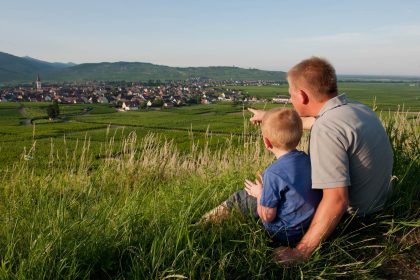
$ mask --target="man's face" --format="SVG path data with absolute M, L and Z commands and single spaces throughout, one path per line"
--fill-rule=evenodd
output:
M 297 112 L 301 115 L 301 110 L 302 108 L 300 103 L 300 99 L 298 95 L 298 90 L 294 87 L 292 83 L 289 82 L 289 93 L 291 97 L 292 103 L 294 106 Z

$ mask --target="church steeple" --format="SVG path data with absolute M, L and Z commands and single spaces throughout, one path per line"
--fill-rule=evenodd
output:
M 38 90 L 42 89 L 41 85 L 41 81 L 39 77 L 39 73 L 37 76 L 36 85 Z

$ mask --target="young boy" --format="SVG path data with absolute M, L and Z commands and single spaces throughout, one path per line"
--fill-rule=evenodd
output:
M 311 189 L 311 168 L 309 156 L 303 152 L 295 150 L 302 136 L 302 120 L 296 111 L 288 108 L 275 108 L 267 112 L 262 119 L 262 131 L 265 147 L 275 154 L 277 160 L 266 169 L 263 174 L 257 172 L 263 183 L 256 179 L 254 183 L 248 180 L 245 181 L 245 190 L 237 191 L 218 207 L 203 217 L 203 221 L 211 219 L 215 221 L 225 216 L 236 206 L 242 213 L 247 215 L 251 214 L 254 219 L 261 219 L 268 232 L 277 239 L 284 242 L 295 241 L 301 238 L 310 224 L 322 196 L 322 190 Z

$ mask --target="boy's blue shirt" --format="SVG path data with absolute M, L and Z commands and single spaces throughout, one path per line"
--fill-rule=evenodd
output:
M 264 223 L 265 228 L 278 239 L 284 241 L 292 241 L 299 238 L 302 234 L 304 230 L 308 228 L 316 210 L 322 198 L 322 190 L 312 189 L 310 157 L 302 151 L 294 150 L 280 157 L 263 172 L 263 190 L 259 205 L 272 208 L 277 207 L 277 214 L 275 219 L 270 223 Z

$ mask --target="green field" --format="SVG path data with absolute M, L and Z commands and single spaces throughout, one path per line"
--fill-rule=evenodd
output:
M 198 132 L 205 132 L 208 130 L 215 133 L 223 133 L 228 134 L 232 133 L 239 134 L 243 132 L 244 115 L 241 113 L 243 110 L 242 106 L 232 106 L 230 102 L 225 104 L 214 104 L 167 109 L 159 111 L 149 110 L 143 110 L 127 112 L 109 115 L 100 115 L 88 116 L 70 117 L 68 120 L 92 123 L 99 123 L 125 126 L 135 126 L 149 128 L 156 128 L 168 130 L 182 130 L 186 131 L 191 129 Z M 245 112 L 245 121 L 252 114 Z
M 251 126 L 248 119 L 253 115 L 247 112 L 246 108 L 251 107 L 265 110 L 280 106 L 292 107 L 292 105 L 265 103 L 252 103 L 235 105 L 231 102 L 219 102 L 215 104 L 190 106 L 166 109 L 160 111 L 150 110 L 143 110 L 120 113 L 106 104 L 60 104 L 60 114 L 65 117 L 71 122 L 64 122 L 57 120 L 51 122 L 45 119 L 48 103 L 33 103 L 27 102 L 22 104 L 10 103 L 0 103 L 0 114 L 0 149 L 0 169 L 10 167 L 26 149 L 30 149 L 33 139 L 37 139 L 37 151 L 48 155 L 52 141 L 56 145 L 63 145 L 63 140 L 66 136 L 69 149 L 73 149 L 77 142 L 84 140 L 85 136 L 91 140 L 90 149 L 94 166 L 98 166 L 100 162 L 99 148 L 103 142 L 108 125 L 111 125 L 111 133 L 124 127 L 125 135 L 133 130 L 141 137 L 145 136 L 148 132 L 157 133 L 164 139 L 173 140 L 176 147 L 183 152 L 189 152 L 191 147 L 191 139 L 197 140 L 199 146 L 203 147 L 207 132 L 212 135 L 212 139 L 209 143 L 209 147 L 212 151 L 218 148 L 219 143 L 224 143 L 232 137 L 236 141 L 245 130 L 247 134 L 255 135 L 260 132 L 255 126 Z M 349 99 L 363 102 L 373 107 L 374 97 L 376 97 L 377 114 L 383 114 L 389 110 L 395 111 L 404 106 L 404 110 L 420 111 L 420 87 L 412 87 L 399 83 L 395 84 L 367 83 L 339 83 L 340 92 L 346 92 Z M 268 86 L 236 88 L 245 94 L 268 98 L 287 93 L 287 85 L 280 86 Z M 34 130 L 32 126 L 24 126 L 26 120 L 19 113 L 20 104 L 24 105 L 23 113 L 32 119 L 35 126 L 35 137 L 33 134 Z M 409 118 L 415 117 L 409 114 Z
M 394 111 L 398 110 L 398 106 L 404 106 L 406 110 L 420 112 L 420 87 L 413 87 L 403 83 L 339 83 L 338 86 L 339 93 L 346 93 L 349 100 L 361 102 L 372 108 L 376 97 L 376 104 L 379 110 L 389 110 Z M 268 98 L 272 99 L 278 95 L 285 95 L 290 96 L 288 92 L 288 85 L 282 85 L 280 86 L 259 86 L 237 87 L 227 87 L 232 89 L 241 90 L 243 94 L 260 98 Z
M 114 113 L 117 111 L 111 107 L 113 106 L 109 104 L 59 104 L 60 114 L 61 116 L 76 115 L 84 114 L 87 110 L 91 114 L 108 114 Z M 24 102 L 20 103 L 25 107 L 23 111 L 25 115 L 32 119 L 43 118 L 47 118 L 46 108 L 51 104 L 47 102 L 39 102 L 41 103 L 33 102 Z
M 289 266 L 274 263 L 271 257 L 273 249 L 281 245 L 272 239 L 255 223 L 235 214 L 220 224 L 196 226 L 191 223 L 223 201 L 233 192 L 243 188 L 244 179 L 255 179 L 257 170 L 263 170 L 274 161 L 274 156 L 263 148 L 259 127 L 249 125 L 249 115 L 242 106 L 222 101 L 218 104 L 189 106 L 158 111 L 148 110 L 120 113 L 107 106 L 61 104 L 60 108 L 70 122 L 38 119 L 28 127 L 19 112 L 20 103 L 0 103 L 0 231 L 0 279 L 254 279 L 336 279 L 395 279 L 404 276 L 417 276 L 420 269 L 420 157 L 419 116 L 396 113 L 382 113 L 381 117 L 393 148 L 394 156 L 394 188 L 386 207 L 373 217 L 356 219 L 350 217 L 341 221 L 331 237 L 323 243 L 306 262 Z M 381 84 L 349 84 L 340 84 L 352 100 L 374 103 L 369 94 L 386 92 L 375 102 L 379 109 L 408 102 L 410 109 L 420 107 L 416 98 L 420 89 L 397 84 L 386 87 Z M 31 118 L 43 117 L 45 103 L 21 103 Z M 258 103 L 251 106 L 266 109 L 284 105 Z M 305 133 L 299 149 L 307 149 L 309 133 Z M 265 98 L 272 88 L 256 87 Z M 89 106 L 94 109 L 81 116 Z M 24 155 L 34 159 L 25 160 Z

